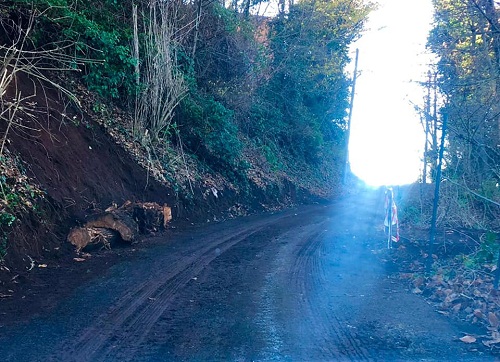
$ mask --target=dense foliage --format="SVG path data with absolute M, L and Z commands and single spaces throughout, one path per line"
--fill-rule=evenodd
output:
M 473 0 L 469 1 L 449 0 L 435 0 L 435 23 L 429 38 L 429 47 L 438 56 L 437 73 L 437 84 L 443 99 L 443 105 L 434 117 L 439 117 L 439 113 L 446 114 L 448 121 L 445 176 L 451 183 L 448 188 L 449 214 L 455 216 L 458 223 L 479 227 L 498 227 L 500 192 L 500 151 L 499 147 L 500 133 L 500 36 L 499 11 L 493 0 Z
M 10 9 L 8 19 L 3 19 L 2 23 L 11 31 L 9 35 L 12 42 L 19 41 L 16 29 L 25 27 L 30 17 L 35 17 L 36 21 L 29 39 L 33 48 L 38 49 L 45 48 L 49 44 L 53 46 L 64 46 L 72 44 L 70 52 L 76 57 L 81 56 L 93 61 L 87 63 L 84 70 L 84 78 L 90 89 L 100 93 L 103 97 L 117 98 L 124 95 L 133 93 L 134 82 L 133 71 L 134 60 L 131 55 L 130 48 L 132 30 L 130 25 L 131 1 L 116 1 L 112 0 L 77 2 L 65 0 L 16 0 L 7 2 L 0 6 Z
M 176 34 L 176 61 L 190 85 L 186 100 L 179 104 L 178 129 L 193 153 L 201 152 L 201 158 L 221 159 L 233 164 L 240 156 L 241 147 L 238 137 L 249 136 L 259 148 L 264 144 L 266 150 L 278 150 L 306 162 L 318 163 L 320 158 L 333 153 L 340 155 L 344 146 L 343 132 L 349 82 L 345 73 L 349 45 L 359 34 L 369 9 L 362 1 L 304 1 L 291 5 L 288 11 L 273 18 L 249 18 L 247 4 L 240 9 L 247 16 L 242 16 L 216 3 L 192 3 L 176 2 L 168 8 L 170 24 Z M 135 65 L 143 60 L 135 58 L 132 48 L 133 29 L 132 2 L 102 1 L 72 2 L 65 0 L 18 0 L 9 2 L 3 7 L 10 7 L 10 13 L 21 19 L 36 14 L 36 27 L 31 38 L 35 48 L 42 47 L 50 42 L 66 42 L 72 44 L 71 51 L 92 61 L 81 67 L 83 78 L 91 89 L 110 99 L 121 99 L 123 104 L 134 105 L 133 98 L 141 85 L 136 82 Z M 148 25 L 152 21 L 149 2 L 138 2 L 139 12 L 143 19 L 138 21 L 141 54 L 152 45 L 146 42 Z M 15 28 L 15 19 L 11 25 Z
M 348 48 L 360 33 L 371 6 L 361 0 L 304 0 L 288 4 L 274 17 L 252 16 L 250 9 L 253 2 L 232 2 L 228 8 L 221 2 L 195 1 L 189 2 L 177 1 L 167 2 L 99 0 L 78 1 L 62 0 L 10 0 L 0 3 L 0 23 L 5 32 L 0 35 L 0 56 L 5 59 L 29 52 L 38 60 L 31 64 L 45 70 L 48 62 L 52 62 L 51 70 L 77 70 L 87 88 L 98 94 L 103 102 L 113 103 L 134 116 L 134 121 L 128 125 L 130 137 L 148 147 L 180 147 L 208 169 L 245 182 L 246 173 L 252 166 L 251 155 L 265 161 L 269 170 L 300 179 L 317 173 L 323 177 L 319 182 L 330 183 L 341 177 L 343 156 L 346 148 L 344 132 L 350 81 L 344 69 L 349 61 Z M 42 55 L 57 50 L 58 58 L 48 59 Z
M 279 114 L 280 129 L 274 136 L 280 146 L 287 145 L 287 151 L 293 155 L 301 155 L 307 162 L 316 163 L 324 151 L 331 151 L 344 143 L 345 111 L 348 106 L 347 100 L 349 85 L 344 69 L 348 62 L 348 47 L 359 33 L 368 9 L 351 1 L 310 1 L 306 0 L 290 7 L 289 15 L 276 17 L 270 24 L 270 47 L 272 54 L 272 64 L 273 74 L 269 81 L 263 88 L 263 104 L 273 104 L 275 115 Z

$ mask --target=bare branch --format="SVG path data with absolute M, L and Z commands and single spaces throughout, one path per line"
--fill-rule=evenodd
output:
M 6 130 L 3 136 L 0 148 L 0 155 L 3 153 L 9 131 L 14 127 L 28 127 L 16 121 L 16 114 L 22 112 L 25 116 L 33 118 L 32 114 L 36 113 L 34 105 L 27 101 L 36 96 L 36 86 L 34 86 L 33 94 L 26 96 L 22 96 L 16 81 L 18 74 L 24 74 L 38 80 L 42 86 L 49 85 L 55 88 L 79 106 L 80 102 L 72 92 L 56 81 L 46 75 L 46 71 L 76 71 L 75 66 L 91 62 L 92 60 L 71 56 L 66 53 L 75 43 L 61 42 L 54 42 L 46 45 L 44 49 L 27 50 L 31 44 L 30 36 L 37 14 L 33 11 L 30 16 L 26 28 L 22 28 L 21 24 L 17 26 L 17 38 L 9 45 L 0 45 L 0 120 L 7 122 Z M 12 89 L 13 94 L 10 101 L 6 99 L 9 89 Z
M 184 81 L 182 73 L 178 70 L 176 51 L 179 43 L 175 36 L 175 24 L 170 13 L 172 9 L 170 4 L 161 2 L 150 5 L 149 10 L 149 21 L 145 22 L 146 36 L 146 44 L 143 56 L 142 72 L 139 76 L 140 82 L 142 88 L 137 98 L 134 125 L 136 136 L 141 135 L 145 136 L 148 129 L 152 140 L 157 140 L 161 132 L 167 129 L 171 125 L 176 107 L 187 93 L 187 87 Z M 139 53 L 135 57 L 139 60 Z

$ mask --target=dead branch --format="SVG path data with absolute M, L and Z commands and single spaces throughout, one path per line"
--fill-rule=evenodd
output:
M 36 17 L 40 15 L 33 12 L 30 16 L 28 23 L 25 29 L 18 25 L 17 38 L 8 46 L 0 45 L 0 119 L 7 122 L 6 130 L 3 136 L 0 151 L 0 156 L 3 152 L 9 131 L 14 127 L 23 127 L 21 123 L 16 121 L 16 114 L 22 112 L 29 117 L 34 118 L 30 113 L 35 113 L 35 105 L 27 101 L 36 95 L 36 85 L 34 89 L 34 94 L 23 97 L 16 83 L 17 75 L 22 73 L 39 80 L 41 86 L 50 85 L 70 99 L 76 104 L 81 104 L 76 96 L 66 88 L 46 75 L 46 71 L 75 71 L 74 64 L 80 65 L 95 61 L 68 55 L 64 52 L 75 45 L 70 42 L 54 42 L 41 49 L 29 50 L 30 37 Z M 14 87 L 13 99 L 9 102 L 5 98 L 10 87 Z
M 455 185 L 460 187 L 465 190 L 469 193 L 487 202 L 497 206 L 500 206 L 500 203 L 499 203 L 484 196 L 479 194 L 476 192 L 472 190 L 465 185 L 460 185 L 462 184 L 457 183 L 452 180 L 448 178 L 444 180 L 446 180 Z

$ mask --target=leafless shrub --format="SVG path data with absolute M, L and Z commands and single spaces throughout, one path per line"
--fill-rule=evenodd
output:
M 498 202 L 494 200 L 497 196 L 490 199 L 483 197 L 478 193 L 450 180 L 445 180 L 442 184 L 440 200 L 440 205 L 438 211 L 438 223 L 449 225 L 455 227 L 462 227 L 487 230 L 495 230 L 499 228 L 498 219 L 499 209 Z M 500 194 L 498 190 L 495 193 Z
M 62 71 L 72 71 L 77 70 L 76 65 L 86 62 L 87 60 L 68 55 L 66 51 L 74 45 L 73 43 L 50 43 L 41 48 L 36 48 L 31 42 L 30 37 L 36 18 L 40 15 L 33 12 L 30 16 L 27 24 L 24 28 L 19 24 L 8 24 L 15 27 L 17 36 L 10 44 L 0 44 L 0 120 L 7 122 L 6 130 L 3 136 L 0 148 L 0 156 L 3 152 L 8 134 L 12 127 L 27 127 L 20 122 L 20 113 L 29 118 L 34 118 L 36 103 L 31 100 L 37 96 L 37 89 L 42 89 L 47 85 L 55 88 L 78 105 L 80 103 L 74 94 L 51 77 L 47 76 L 47 72 Z M 18 75 L 22 73 L 37 81 L 40 86 L 34 86 L 31 94 L 22 94 L 17 82 Z
M 173 119 L 175 107 L 180 103 L 187 91 L 187 87 L 181 73 L 178 69 L 177 58 L 177 50 L 179 43 L 176 38 L 174 9 L 172 3 L 162 2 L 155 2 L 149 5 L 149 17 L 144 21 L 145 35 L 145 43 L 142 58 L 139 54 L 137 22 L 134 26 L 135 32 L 134 50 L 136 59 L 141 61 L 141 66 L 136 68 L 136 79 L 139 84 L 139 90 L 136 101 L 135 117 L 133 126 L 135 137 L 143 137 L 147 140 L 149 135 L 150 139 L 157 140 L 161 132 L 169 128 Z M 136 22 L 137 16 L 133 15 Z

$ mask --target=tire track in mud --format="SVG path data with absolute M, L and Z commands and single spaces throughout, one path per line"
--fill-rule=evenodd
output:
M 298 295 L 302 299 L 307 292 L 303 288 L 299 286 L 297 280 L 287 273 L 295 271 L 303 271 L 302 258 L 296 258 L 292 268 L 288 269 L 283 262 L 288 260 L 292 257 L 290 249 L 297 246 L 297 241 L 302 242 L 306 241 L 298 253 L 305 253 L 311 248 L 311 244 L 307 242 L 316 238 L 307 237 L 311 230 L 298 230 L 294 229 L 280 235 L 278 239 L 287 244 L 281 252 L 280 257 L 276 262 L 272 271 L 266 276 L 266 282 L 261 294 L 259 305 L 260 312 L 257 317 L 256 324 L 266 337 L 267 346 L 261 353 L 261 359 L 266 360 L 284 361 L 290 360 L 291 356 L 295 355 L 295 351 L 291 351 L 286 341 L 290 340 L 284 319 L 280 314 L 280 305 L 279 301 L 282 297 L 279 293 L 279 285 L 288 285 L 287 294 Z M 283 278 L 285 278 L 286 283 L 283 283 Z M 286 304 L 285 308 L 290 307 Z
M 359 216 L 357 212 L 357 205 L 348 205 L 340 215 L 332 208 L 332 214 L 320 221 L 290 230 L 279 236 L 287 244 L 280 253 L 280 258 L 276 261 L 273 271 L 267 276 L 260 302 L 261 311 L 257 323 L 267 336 L 268 344 L 266 350 L 261 355 L 264 360 L 289 360 L 291 356 L 307 359 L 318 360 L 371 361 L 370 353 L 364 347 L 355 330 L 350 329 L 345 317 L 331 306 L 332 297 L 324 294 L 332 291 L 331 280 L 327 279 L 331 277 L 332 267 L 325 258 L 334 256 L 337 262 L 344 261 L 350 255 L 341 255 L 340 249 L 351 236 L 348 230 Z M 302 346 L 289 344 L 289 341 L 303 341 Z M 285 291 L 279 291 L 282 285 L 287 286 Z M 292 261 L 287 266 L 287 261 Z
M 124 361 L 133 360 L 134 352 L 144 340 L 153 326 L 169 307 L 176 294 L 217 257 L 236 244 L 260 232 L 268 226 L 287 216 L 282 216 L 262 221 L 252 227 L 225 233 L 224 237 L 219 239 L 211 239 L 210 235 L 205 237 L 209 239 L 206 246 L 199 248 L 199 244 L 193 246 L 184 252 L 186 255 L 174 264 L 169 266 L 168 272 L 159 279 L 153 278 L 141 284 L 125 293 L 114 306 L 110 308 L 98 318 L 97 322 L 88 327 L 68 346 L 61 348 L 57 354 L 53 356 L 51 360 L 80 361 L 105 361 L 110 359 Z M 220 231 L 214 233 L 216 237 L 221 235 Z
M 325 268 L 323 255 L 325 255 L 325 244 L 328 240 L 329 232 L 327 222 L 332 220 L 327 220 L 315 226 L 316 231 L 305 238 L 305 244 L 294 254 L 295 262 L 294 267 L 290 277 L 290 281 L 304 297 L 300 301 L 300 307 L 307 315 L 313 327 L 309 330 L 316 341 L 320 341 L 322 358 L 338 358 L 359 361 L 370 360 L 368 352 L 363 348 L 360 340 L 346 327 L 346 323 L 328 307 L 327 298 L 323 295 L 327 281 L 325 273 Z
M 384 247 L 384 241 L 376 227 L 380 222 L 375 205 L 369 198 L 362 200 L 350 198 L 328 207 L 314 206 L 310 208 L 201 227 L 176 233 L 175 240 L 167 242 L 160 235 L 152 247 L 145 247 L 134 257 L 119 264 L 105 275 L 81 289 L 54 313 L 22 328 L 3 329 L 1 356 L 8 361 L 312 361 L 430 360 L 453 353 L 453 360 L 464 360 L 465 347 L 457 346 L 450 336 L 461 335 L 457 328 L 436 320 L 433 310 L 416 296 L 406 293 L 401 286 L 394 286 L 379 255 L 374 254 L 372 248 Z M 400 350 L 401 345 L 390 340 L 403 340 L 411 349 Z M 196 276 L 199 282 L 189 282 Z M 408 313 L 408 306 L 416 313 Z

